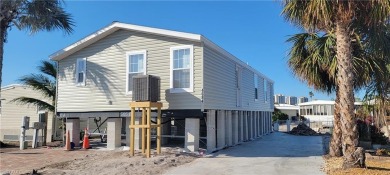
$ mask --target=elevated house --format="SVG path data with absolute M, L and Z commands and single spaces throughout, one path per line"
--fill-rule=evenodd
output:
M 57 116 L 68 118 L 67 128 L 74 131 L 71 138 L 78 145 L 79 120 L 84 118 L 97 117 L 108 117 L 107 131 L 109 135 L 118 131 L 118 126 L 122 127 L 122 134 L 129 135 L 128 129 L 129 117 L 129 104 L 132 100 L 132 77 L 141 74 L 159 76 L 161 85 L 160 95 L 163 106 L 163 143 L 173 139 L 182 139 L 186 133 L 186 128 L 199 127 L 199 133 L 191 133 L 201 140 L 201 146 L 210 151 L 236 144 L 243 141 L 259 137 L 271 131 L 271 113 L 273 109 L 273 81 L 217 45 L 202 35 L 127 24 L 118 22 L 114 22 L 107 26 L 65 48 L 51 55 L 50 58 L 58 62 L 58 81 Z M 120 146 L 117 141 L 108 140 L 108 148 L 114 148 Z M 191 118 L 200 122 L 184 122 Z

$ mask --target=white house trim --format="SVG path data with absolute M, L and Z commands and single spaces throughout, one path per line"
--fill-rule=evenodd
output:
M 144 68 L 143 74 L 146 75 L 147 71 L 147 51 L 145 50 L 142 50 L 138 51 L 134 51 L 126 52 L 126 90 L 125 88 L 126 95 L 131 95 L 132 93 L 132 91 L 128 91 L 129 87 L 128 88 L 129 82 L 128 82 L 129 80 L 129 57 L 130 55 L 143 54 L 144 56 L 143 64 Z
M 170 49 L 170 93 L 176 93 L 189 92 L 193 92 L 194 82 L 193 73 L 194 75 L 194 68 L 193 61 L 194 63 L 193 45 L 180 45 L 182 46 L 178 46 L 172 47 Z M 179 49 L 190 49 L 190 87 L 188 88 L 174 88 L 173 85 L 173 51 L 177 50 L 181 50 Z

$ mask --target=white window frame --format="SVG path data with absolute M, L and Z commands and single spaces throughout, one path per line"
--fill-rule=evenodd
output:
M 87 59 L 85 58 L 78 58 L 76 61 L 76 75 L 75 73 L 76 81 L 75 79 L 76 86 L 85 86 L 86 84 L 86 71 Z M 83 82 L 79 82 L 79 75 L 78 77 L 79 73 L 80 73 L 78 67 L 79 69 L 79 63 L 80 61 L 84 61 L 84 66 L 82 74 L 83 72 Z
M 193 92 L 193 83 L 194 85 L 193 78 L 194 67 L 193 64 L 194 57 L 193 50 L 193 45 L 181 45 L 183 46 L 179 46 L 171 47 L 170 50 L 170 93 L 178 93 L 189 92 Z M 173 56 L 173 52 L 176 50 L 180 50 L 182 49 L 190 49 L 190 87 L 188 88 L 174 88 L 173 85 L 173 63 L 174 59 Z
M 259 94 L 258 81 L 258 76 L 255 72 L 254 74 L 254 86 L 255 90 L 254 97 L 255 95 L 254 100 L 257 101 L 258 101 Z M 257 90 L 257 95 L 256 93 Z
M 147 69 L 147 63 L 146 65 L 147 59 L 147 51 L 145 50 L 140 50 L 138 51 L 132 51 L 126 52 L 126 87 L 125 91 L 127 95 L 131 95 L 132 93 L 132 91 L 128 91 L 129 87 L 128 88 L 129 84 L 129 74 L 130 74 L 129 70 L 129 66 L 130 56 L 133 55 L 143 54 L 144 56 L 143 64 L 144 68 L 143 74 L 146 75 Z

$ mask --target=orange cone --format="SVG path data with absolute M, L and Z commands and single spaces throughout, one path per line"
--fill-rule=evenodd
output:
M 83 143 L 83 147 L 81 148 L 85 149 L 89 149 L 90 147 L 89 142 L 87 129 L 85 129 Z
M 70 134 L 69 129 L 66 134 L 66 136 L 65 149 L 63 150 L 70 151 L 71 150 L 70 139 Z

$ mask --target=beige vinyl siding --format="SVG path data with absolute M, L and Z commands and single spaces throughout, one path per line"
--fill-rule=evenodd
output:
M 226 58 L 220 53 L 213 50 L 209 46 L 204 46 L 203 50 L 204 52 L 204 109 L 219 109 L 224 110 L 233 109 L 237 109 L 236 104 L 236 79 L 235 77 L 236 63 Z
M 200 109 L 201 105 L 202 75 L 202 61 L 203 51 L 200 43 L 168 37 L 126 30 L 119 30 L 104 38 L 59 61 L 58 97 L 57 112 L 76 112 L 99 111 L 118 111 L 129 110 L 129 103 L 131 100 L 131 95 L 126 95 L 126 52 L 143 50 L 147 50 L 147 65 L 146 74 L 155 75 L 161 77 L 161 100 L 164 106 L 163 109 Z M 169 93 L 170 83 L 170 47 L 183 45 L 194 45 L 194 92 L 190 93 L 179 93 L 175 94 Z M 87 58 L 86 73 L 86 86 L 76 86 L 75 81 L 75 67 L 77 58 Z M 111 100 L 111 105 L 108 104 Z
M 207 46 L 203 47 L 204 57 L 204 109 L 212 109 L 235 110 L 272 111 L 270 108 L 270 102 L 264 103 L 264 97 L 263 82 L 264 76 L 258 75 L 259 100 L 255 101 L 254 93 L 254 72 L 229 58 L 213 49 Z M 235 73 L 236 65 L 240 65 L 242 71 L 241 76 L 241 107 L 237 107 L 236 102 L 237 99 L 236 94 L 236 77 Z
M 2 88 L 1 93 L 3 99 L 1 103 L 0 130 L 0 139 L 3 140 L 5 135 L 15 135 L 20 136 L 20 129 L 22 122 L 22 117 L 26 116 L 30 117 L 30 121 L 29 126 L 32 127 L 34 122 L 38 122 L 39 117 L 36 105 L 19 105 L 15 103 L 11 103 L 10 101 L 16 98 L 24 96 L 25 97 L 29 97 L 39 99 L 45 99 L 38 93 L 40 92 L 35 91 L 30 88 L 23 86 L 19 85 L 15 85 L 7 88 Z M 53 129 L 53 114 L 48 112 L 47 125 L 48 129 L 47 134 L 51 137 Z M 30 129 L 26 131 L 26 136 L 32 136 L 34 130 Z M 50 139 L 47 141 L 51 141 Z

